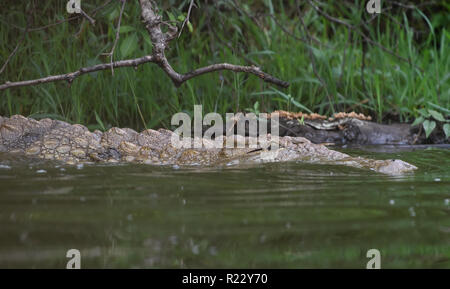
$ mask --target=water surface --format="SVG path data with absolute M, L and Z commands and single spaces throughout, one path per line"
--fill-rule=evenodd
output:
M 81 268 L 365 268 L 367 261 L 366 252 L 373 247 L 381 251 L 381 268 L 450 268 L 450 150 L 443 148 L 429 149 L 373 148 L 340 149 L 347 153 L 381 159 L 398 158 L 420 167 L 415 174 L 394 177 L 342 166 L 305 164 L 296 162 L 222 168 L 178 168 L 141 165 L 102 165 L 76 167 L 66 166 L 55 163 L 0 155 L 0 268 L 22 267 L 31 268 L 66 268 L 66 251 L 75 248 L 81 250 Z

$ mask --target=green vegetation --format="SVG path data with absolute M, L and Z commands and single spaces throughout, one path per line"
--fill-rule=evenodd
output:
M 383 0 L 383 13 L 375 17 L 365 12 L 365 1 L 312 1 L 324 13 L 352 25 L 353 29 L 333 21 L 317 11 L 306 0 L 298 7 L 295 1 L 228 1 L 196 1 L 188 24 L 184 28 L 181 37 L 171 42 L 167 57 L 176 71 L 185 72 L 211 63 L 225 62 L 244 65 L 254 64 L 262 67 L 265 71 L 292 84 L 286 89 L 274 87 L 251 75 L 229 72 L 213 73 L 194 78 L 177 89 L 160 68 L 152 63 L 133 68 L 114 69 L 114 75 L 108 70 L 81 76 L 71 84 L 60 82 L 0 91 L 0 115 L 24 114 L 37 118 L 50 117 L 88 125 L 92 128 L 106 129 L 111 126 L 128 126 L 136 129 L 162 127 L 169 127 L 172 114 L 182 111 L 192 112 L 194 104 L 202 104 L 205 112 L 256 111 L 271 111 L 277 109 L 312 112 L 330 115 L 336 111 L 355 111 L 370 115 L 379 121 L 394 121 L 411 122 L 420 116 L 424 125 L 430 109 L 448 118 L 450 103 L 450 54 L 449 3 L 445 1 L 415 1 L 417 8 L 406 8 Z M 110 51 L 114 42 L 120 7 L 118 0 L 95 13 L 95 26 L 79 19 L 29 33 L 0 77 L 0 82 L 24 80 L 70 72 L 79 68 L 109 61 L 109 57 L 101 55 Z M 151 44 L 148 34 L 140 20 L 140 8 L 137 1 L 129 1 L 125 7 L 118 44 L 114 56 L 115 60 L 142 56 L 151 53 Z M 15 48 L 23 32 L 17 27 L 26 27 L 27 17 L 25 3 L 33 2 L 1 1 L 0 58 L 3 62 Z M 65 9 L 66 1 L 38 1 L 32 11 L 30 27 L 44 26 L 69 17 Z M 180 28 L 191 1 L 172 1 L 158 1 L 165 20 L 178 22 Z M 83 9 L 89 13 L 104 1 L 81 1 Z
M 429 136 L 436 127 L 436 121 L 438 121 L 444 123 L 443 126 L 443 130 L 447 138 L 450 137 L 450 123 L 449 125 L 450 120 L 446 120 L 443 115 L 439 112 L 431 109 L 426 110 L 424 109 L 419 109 L 420 116 L 416 118 L 414 122 L 413 121 L 413 125 L 417 125 L 422 124 L 422 126 L 425 132 L 426 137 L 428 138 Z M 449 111 L 446 112 L 449 113 Z

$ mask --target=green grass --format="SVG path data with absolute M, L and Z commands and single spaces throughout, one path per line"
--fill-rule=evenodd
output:
M 398 8 L 390 10 L 371 21 L 365 31 L 374 41 L 408 61 L 403 61 L 375 45 L 367 44 L 364 73 L 361 68 L 363 52 L 359 30 L 351 31 L 344 26 L 331 22 L 305 3 L 300 7 L 308 31 L 316 40 L 309 46 L 314 56 L 317 72 L 325 83 L 324 88 L 313 70 L 307 44 L 285 33 L 284 28 L 297 37 L 305 37 L 294 1 L 247 1 L 239 8 L 252 15 L 259 11 L 258 24 L 233 6 L 233 1 L 217 1 L 215 5 L 200 2 L 191 15 L 193 31 L 185 27 L 180 38 L 172 42 L 166 55 L 176 71 L 185 72 L 205 65 L 220 62 L 248 65 L 249 60 L 262 67 L 265 71 L 291 83 L 287 90 L 272 86 L 253 76 L 229 72 L 213 73 L 194 78 L 177 89 L 160 68 L 153 64 L 146 64 L 139 67 L 115 69 L 113 77 L 110 70 L 80 76 L 70 86 L 65 82 L 50 83 L 37 86 L 12 89 L 0 92 L 0 115 L 21 114 L 37 118 L 50 117 L 85 124 L 91 128 L 106 129 L 112 126 L 125 126 L 137 129 L 161 127 L 170 127 L 171 115 L 181 111 L 192 113 L 194 104 L 202 104 L 205 113 L 215 111 L 222 114 L 254 108 L 257 101 L 261 112 L 277 110 L 310 111 L 330 115 L 335 111 L 355 111 L 370 115 L 379 121 L 397 120 L 410 123 L 419 115 L 418 108 L 438 109 L 446 115 L 450 106 L 450 58 L 449 5 L 444 2 L 438 6 L 416 10 Z M 100 54 L 110 52 L 115 36 L 115 28 L 119 12 L 119 3 L 115 1 L 95 15 L 96 27 L 79 20 L 64 23 L 45 30 L 30 32 L 0 78 L 0 82 L 24 80 L 73 71 L 81 67 L 109 61 L 107 57 Z M 151 44 L 147 33 L 140 20 L 140 7 L 136 1 L 130 1 L 125 8 L 120 39 L 114 56 L 115 60 L 142 56 L 151 53 Z M 0 40 L 0 59 L 5 60 L 16 45 L 21 33 L 14 25 L 26 27 L 25 4 L 14 1 L 2 1 Z M 348 1 L 339 5 L 331 1 L 324 1 L 321 9 L 330 15 L 356 25 L 364 18 L 371 18 L 359 1 Z M 32 27 L 42 26 L 67 17 L 64 1 L 48 1 L 40 3 L 32 17 Z M 163 1 L 164 19 L 175 18 L 187 11 L 188 1 Z M 90 11 L 104 1 L 81 1 L 84 11 Z M 131 38 L 137 38 L 136 44 L 128 49 L 122 46 Z M 270 17 L 267 13 L 274 13 L 277 22 Z M 74 36 L 80 29 L 84 25 L 78 37 Z

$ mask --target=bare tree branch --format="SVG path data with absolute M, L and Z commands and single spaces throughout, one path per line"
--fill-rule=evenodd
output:
M 231 70 L 237 72 L 244 72 L 253 74 L 268 82 L 284 87 L 288 87 L 289 83 L 274 77 L 264 72 L 259 68 L 255 66 L 241 66 L 225 63 L 212 65 L 194 70 L 185 74 L 179 74 L 172 68 L 167 59 L 164 52 L 169 42 L 173 39 L 173 35 L 176 34 L 176 31 L 169 31 L 166 36 L 162 31 L 160 25 L 162 23 L 161 16 L 158 15 L 157 8 L 153 6 L 152 1 L 148 0 L 140 0 L 142 10 L 141 14 L 153 44 L 153 55 L 156 59 L 156 63 L 165 71 L 172 80 L 176 86 L 180 86 L 184 82 L 196 76 L 215 71 L 222 70 Z
M 97 71 L 109 69 L 112 65 L 109 63 L 104 63 L 89 67 L 81 68 L 79 70 L 69 73 L 51 76 L 46 77 L 32 80 L 21 81 L 15 82 L 7 82 L 4 84 L 0 85 L 0 90 L 4 90 L 9 88 L 34 85 L 51 82 L 59 81 L 64 80 L 69 82 L 69 84 L 77 77 L 83 74 L 89 73 Z M 136 67 L 144 63 L 151 62 L 155 62 L 154 56 L 149 55 L 139 58 L 117 61 L 113 63 L 113 68 L 126 67 Z
M 288 87 L 289 83 L 285 81 L 279 79 L 269 74 L 262 71 L 259 67 L 255 66 L 244 66 L 236 65 L 225 63 L 215 64 L 197 69 L 182 75 L 180 81 L 178 85 L 180 85 L 184 82 L 194 77 L 207 73 L 222 70 L 230 70 L 236 72 L 244 72 L 256 75 L 257 76 L 267 82 L 275 84 L 282 87 Z
M 194 77 L 207 73 L 222 70 L 230 70 L 236 72 L 246 72 L 257 76 L 267 82 L 275 84 L 282 87 L 288 87 L 289 83 L 262 71 L 259 67 L 253 66 L 244 66 L 228 64 L 228 63 L 215 64 L 200 68 L 184 74 L 180 74 L 174 70 L 164 54 L 169 42 L 175 38 L 177 33 L 177 27 L 162 21 L 162 17 L 158 13 L 157 8 L 151 0 L 140 0 L 141 10 L 141 14 L 145 26 L 150 36 L 153 47 L 152 54 L 144 57 L 134 59 L 118 61 L 112 63 L 105 63 L 82 68 L 74 72 L 46 77 L 32 80 L 14 82 L 10 82 L 0 85 L 0 91 L 14 87 L 28 86 L 57 81 L 65 80 L 71 83 L 74 79 L 83 74 L 111 68 L 126 67 L 135 67 L 141 64 L 149 62 L 155 63 L 170 77 L 172 81 L 177 87 L 186 81 Z M 168 25 L 168 31 L 164 34 L 161 28 L 161 24 Z

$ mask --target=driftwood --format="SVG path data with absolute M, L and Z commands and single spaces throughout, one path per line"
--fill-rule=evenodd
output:
M 279 117 L 279 136 L 287 136 L 304 137 L 316 144 L 353 145 L 408 145 L 431 144 L 450 144 L 450 138 L 446 138 L 441 126 L 439 125 L 427 139 L 425 133 L 419 126 L 412 126 L 406 123 L 380 124 L 375 122 L 353 118 L 346 118 L 329 120 L 325 119 L 303 120 L 293 118 Z M 248 137 L 248 121 L 245 124 L 245 133 Z M 270 118 L 267 121 L 267 131 L 270 132 Z M 204 126 L 203 131 L 207 130 L 210 126 Z M 233 132 L 238 133 L 236 125 Z M 224 131 L 226 131 L 225 124 Z
M 331 143 L 340 145 L 345 144 L 412 144 L 417 137 L 409 124 L 393 124 L 389 125 L 379 124 L 375 122 L 361 120 L 349 118 L 340 120 L 332 129 L 323 129 L 323 123 L 329 122 L 325 120 L 305 121 L 303 125 L 297 120 L 291 120 L 283 118 L 280 121 L 280 135 L 297 136 L 303 136 L 315 143 Z

